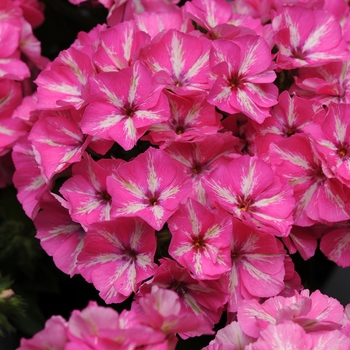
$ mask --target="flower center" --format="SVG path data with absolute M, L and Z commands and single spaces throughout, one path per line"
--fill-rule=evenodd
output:
M 108 202 L 110 201 L 112 197 L 111 196 L 107 191 L 104 191 L 100 193 L 100 199 L 104 201 Z
M 248 211 L 253 201 L 249 198 L 239 197 L 237 203 L 239 209 L 244 211 Z
M 151 197 L 150 199 L 149 197 L 149 204 L 153 206 L 157 205 L 158 201 L 159 200 L 155 197 Z
M 184 133 L 185 130 L 183 126 L 178 126 L 175 131 L 176 133 L 176 134 L 180 135 Z
M 347 156 L 348 152 L 348 149 L 345 147 L 340 147 L 342 148 L 338 149 L 338 153 L 340 157 L 344 157 Z
M 193 245 L 198 249 L 204 247 L 205 244 L 202 238 L 200 237 L 198 237 L 193 240 Z

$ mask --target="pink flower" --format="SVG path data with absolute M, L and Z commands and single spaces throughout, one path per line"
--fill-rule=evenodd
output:
M 229 312 L 236 312 L 244 299 L 248 299 L 275 296 L 283 290 L 284 286 L 283 282 L 285 273 L 284 266 L 284 262 L 285 252 L 280 242 L 273 236 L 269 234 L 265 234 L 244 224 L 240 221 L 234 218 L 233 221 L 233 233 L 231 241 L 231 256 L 232 266 L 231 270 L 224 276 L 224 280 L 230 293 L 228 308 Z
M 328 178 L 326 168 L 315 154 L 314 148 L 311 145 L 307 134 L 296 134 L 289 138 L 278 142 L 270 147 L 270 161 L 275 167 L 275 171 L 286 179 L 293 186 L 296 203 L 294 214 L 295 224 L 301 226 L 310 226 L 318 221 L 330 223 L 349 219 L 350 215 L 350 209 L 349 202 L 350 190 L 334 177 Z
M 41 331 L 34 335 L 34 337 L 30 339 L 26 339 L 22 338 L 18 350 L 33 350 L 44 349 L 61 350 L 65 350 L 68 342 L 69 341 L 66 333 L 67 331 L 67 322 L 60 316 L 52 316 L 45 324 L 45 328 Z
M 33 220 L 37 231 L 36 238 L 40 239 L 40 243 L 42 247 L 53 259 L 57 267 L 64 272 L 72 276 L 77 273 L 77 257 L 81 250 L 84 244 L 85 232 L 79 224 L 72 221 L 67 209 L 62 206 L 49 192 L 41 200 L 40 205 L 42 209 Z
M 221 115 L 215 111 L 215 107 L 211 105 L 207 102 L 207 94 L 197 94 L 186 96 L 180 96 L 165 90 L 165 93 L 168 97 L 170 108 L 170 116 L 166 121 L 152 125 L 149 130 L 149 133 L 142 138 L 148 140 L 153 144 L 164 148 L 174 141 L 185 142 L 192 142 L 203 139 L 207 135 L 217 134 L 221 126 L 220 121 Z
M 345 227 L 333 229 L 326 233 L 321 239 L 320 245 L 320 249 L 325 255 L 328 259 L 334 262 L 338 265 L 345 268 L 350 266 L 350 228 L 348 224 Z
M 64 170 L 71 164 L 80 161 L 83 153 L 87 146 L 91 138 L 85 138 L 78 125 L 82 111 L 76 111 L 72 109 L 57 111 L 44 111 L 40 114 L 40 118 L 34 125 L 30 132 L 29 139 L 32 143 L 38 164 L 42 167 L 45 178 L 50 179 L 56 174 Z
M 189 199 L 186 205 L 181 206 L 168 221 L 168 225 L 172 235 L 171 243 L 168 250 L 170 255 L 182 265 L 188 267 L 197 279 L 217 279 L 222 274 L 230 269 L 231 262 L 230 255 L 230 244 L 232 232 L 231 220 L 231 216 L 226 213 L 213 212 L 194 200 Z
M 317 152 L 322 162 L 329 170 L 331 174 L 326 174 L 333 177 L 334 176 L 348 187 L 350 186 L 350 115 L 350 106 L 346 104 L 340 104 L 330 103 L 325 119 L 320 128 L 312 128 L 309 131 L 315 142 Z
M 86 153 L 81 162 L 74 164 L 73 169 L 73 176 L 64 182 L 59 191 L 67 201 L 67 205 L 71 216 L 73 220 L 87 226 L 93 222 L 109 220 L 113 218 L 113 214 L 111 209 L 112 201 L 111 197 L 107 190 L 106 182 L 106 178 L 114 173 L 119 166 L 125 161 L 114 159 L 102 159 L 96 162 Z
M 86 109 L 82 121 L 82 129 L 84 133 L 109 140 L 113 140 L 119 143 L 125 150 L 129 150 L 134 147 L 138 139 L 148 130 L 151 125 L 167 120 L 169 113 L 168 101 L 162 91 L 163 85 L 157 84 L 152 78 L 147 68 L 141 63 L 138 60 L 132 67 L 126 68 L 118 72 L 109 72 L 101 73 L 91 80 L 91 84 L 89 98 L 89 104 Z M 120 84 L 115 84 L 116 79 Z
M 212 43 L 212 49 L 210 55 L 210 64 L 213 83 L 207 101 L 225 112 L 232 113 L 241 112 L 261 124 L 270 114 L 270 107 L 277 103 L 277 97 L 278 93 L 277 88 L 273 83 L 276 77 L 275 73 L 271 68 L 272 61 L 271 56 L 270 49 L 265 41 L 262 37 L 255 35 L 247 35 L 231 40 L 217 40 Z
M 279 50 L 276 63 L 280 69 L 292 69 L 305 66 L 318 66 L 336 60 L 340 60 L 344 61 L 349 58 L 349 54 L 346 49 L 346 45 L 343 39 L 340 25 L 336 18 L 328 12 L 321 10 L 310 9 L 299 6 L 284 6 L 280 14 L 273 19 L 272 24 L 273 28 L 276 33 L 274 39 Z
M 169 342 L 177 342 L 175 335 L 177 333 L 186 334 L 186 337 L 191 336 L 199 336 L 205 334 L 213 334 L 213 332 L 201 314 L 195 316 L 194 318 L 193 312 L 183 307 L 178 294 L 171 290 L 159 288 L 158 286 L 154 285 L 151 290 L 151 292 L 140 297 L 136 301 L 140 306 L 143 312 L 138 318 L 139 321 L 157 330 L 159 330 L 166 335 Z
M 206 38 L 198 37 L 171 29 L 161 34 L 161 36 L 154 40 L 143 54 L 141 59 L 150 69 L 156 78 L 163 79 L 169 89 L 180 95 L 188 94 L 192 92 L 201 91 L 207 91 L 209 87 L 206 76 L 209 71 L 208 63 L 209 55 L 210 43 Z
M 219 321 L 223 310 L 223 308 L 227 301 L 228 295 L 223 286 L 217 281 L 213 281 L 198 280 L 193 277 L 188 269 L 189 268 L 182 267 L 176 262 L 167 258 L 165 259 L 159 259 L 160 265 L 157 269 L 151 282 L 143 285 L 139 290 L 140 295 L 147 293 L 151 290 L 152 286 L 156 285 L 162 288 L 174 290 L 179 295 L 182 306 L 192 312 L 194 317 L 199 315 L 203 315 L 210 327 Z
M 153 275 L 156 265 L 153 261 L 156 248 L 156 241 L 154 230 L 149 225 L 139 218 L 120 218 L 110 221 L 95 223 L 90 225 L 84 242 L 84 246 L 78 258 L 79 264 L 79 271 L 87 281 L 92 282 L 96 288 L 100 291 L 100 296 L 108 303 L 122 302 L 134 292 L 136 292 L 142 281 Z
M 251 226 L 273 234 L 279 236 L 288 236 L 293 222 L 292 215 L 292 211 L 294 207 L 294 201 L 291 187 L 285 183 L 283 179 L 275 175 L 271 167 L 266 163 L 256 157 L 242 156 L 233 160 L 225 166 L 221 166 L 214 170 L 210 178 L 204 181 L 204 186 L 208 192 L 209 199 L 215 204 L 231 213 L 245 223 Z
M 258 337 L 261 331 L 266 328 L 271 324 L 281 324 L 292 321 L 303 327 L 307 333 L 328 330 L 340 329 L 343 316 L 343 308 L 337 300 L 322 294 L 317 290 L 310 295 L 309 290 L 303 290 L 300 294 L 295 293 L 293 297 L 286 298 L 279 296 L 271 298 L 260 304 L 255 300 L 244 300 L 241 307 L 238 311 L 238 321 L 246 334 L 254 337 Z
M 207 346 L 202 350 L 235 350 L 246 349 L 246 346 L 255 340 L 255 339 L 246 335 L 242 330 L 238 322 L 234 321 L 218 330 L 216 334 L 215 339 L 210 342 L 208 346 Z
M 107 178 L 107 189 L 112 197 L 112 206 L 117 216 L 137 216 L 143 219 L 155 229 L 160 230 L 168 219 L 176 210 L 181 201 L 185 199 L 190 189 L 190 184 L 186 176 L 170 157 L 170 156 L 160 149 L 155 149 L 151 147 L 146 151 L 135 158 L 128 163 L 124 164 L 117 170 L 115 175 Z

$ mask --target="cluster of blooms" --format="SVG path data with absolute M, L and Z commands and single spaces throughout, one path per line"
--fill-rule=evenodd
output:
M 32 29 L 41 24 L 44 19 L 42 12 L 44 5 L 36 0 L 2 0 L 0 4 L 0 117 L 0 188 L 5 186 L 10 183 L 14 171 L 11 159 L 10 151 L 19 138 L 28 133 L 35 120 L 35 116 L 29 113 L 35 109 L 36 101 L 35 88 L 32 81 L 39 71 L 45 67 L 48 62 L 47 59 L 41 56 L 40 42 L 34 37 Z
M 160 349 L 171 349 L 175 333 L 191 336 L 210 332 L 225 311 L 235 321 L 222 330 L 208 349 L 223 349 L 225 338 L 245 339 L 248 349 L 265 349 L 282 340 L 297 349 L 302 338 L 306 349 L 319 348 L 340 339 L 345 349 L 349 344 L 348 319 L 339 303 L 317 292 L 310 295 L 304 291 L 289 254 L 299 252 L 305 260 L 314 255 L 319 239 L 321 252 L 342 267 L 350 266 L 350 66 L 350 6 L 343 0 L 271 0 L 257 1 L 193 0 L 180 8 L 170 2 L 116 1 L 127 15 L 122 22 L 98 26 L 89 33 L 81 33 L 69 49 L 64 51 L 35 79 L 38 86 L 37 119 L 28 135 L 21 138 L 13 148 L 16 171 L 13 179 L 24 210 L 34 221 L 41 244 L 60 269 L 71 276 L 78 273 L 95 286 L 106 303 L 120 303 L 133 294 L 141 307 L 120 316 L 111 313 L 113 329 L 102 327 L 101 339 L 107 339 L 105 345 L 95 345 L 95 336 L 83 321 L 74 321 L 81 313 L 74 314 L 69 322 L 54 320 L 62 330 L 62 342 L 86 341 L 90 348 L 107 349 L 111 341 L 131 342 L 120 347 L 131 349 L 142 345 L 129 334 L 133 327 L 147 327 L 146 333 L 156 331 L 154 338 Z M 158 313 L 157 299 L 160 294 L 177 304 L 170 317 L 187 320 L 190 313 L 199 319 L 196 331 L 185 321 L 173 329 Z M 141 153 L 140 141 L 148 141 L 148 148 Z M 76 345 L 68 345 L 67 349 L 84 349 Z

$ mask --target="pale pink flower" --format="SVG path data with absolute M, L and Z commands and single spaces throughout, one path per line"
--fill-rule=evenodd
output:
M 218 330 L 215 337 L 203 350 L 239 350 L 246 349 L 245 347 L 255 340 L 255 338 L 250 337 L 245 334 L 242 330 L 238 322 L 234 321 Z
M 346 61 L 350 56 L 347 50 L 345 41 L 343 39 L 340 25 L 337 19 L 331 14 L 322 10 L 310 9 L 299 6 L 284 6 L 279 14 L 273 19 L 272 24 L 273 28 L 276 33 L 274 39 L 279 51 L 276 62 L 279 68 L 284 69 L 292 69 L 307 66 L 318 66 L 336 60 Z
M 153 261 L 156 248 L 156 239 L 153 228 L 139 218 L 119 218 L 115 220 L 95 223 L 89 226 L 82 250 L 78 257 L 79 271 L 87 281 L 92 282 L 96 288 L 100 291 L 100 296 L 108 303 L 122 302 L 134 292 L 136 292 L 142 281 L 153 275 L 157 266 Z
M 246 334 L 257 338 L 262 330 L 267 328 L 270 324 L 275 325 L 286 323 L 291 321 L 301 326 L 308 333 L 329 330 L 340 329 L 343 316 L 343 308 L 337 300 L 322 294 L 321 292 L 317 290 L 310 294 L 309 290 L 305 289 L 291 297 L 286 298 L 281 296 L 272 297 L 261 304 L 256 300 L 244 300 L 241 306 L 238 310 L 238 321 Z
M 66 350 L 67 343 L 69 342 L 67 335 L 67 323 L 63 317 L 59 316 L 52 316 L 45 324 L 45 328 L 41 331 L 35 334 L 33 338 L 27 339 L 22 338 L 18 350 L 38 350 L 42 349 L 59 350 Z
M 274 325 L 275 324 L 270 324 L 261 332 L 259 337 L 257 341 L 247 346 L 244 350 L 279 350 L 283 349 L 294 350 L 312 350 L 317 349 L 313 346 L 312 337 L 300 326 L 292 322 L 286 322 L 286 323 Z
M 264 232 L 268 232 L 278 236 L 288 236 L 293 222 L 292 215 L 292 211 L 294 207 L 294 201 L 292 188 L 287 184 L 285 180 L 275 174 L 269 165 L 256 157 L 242 156 L 231 161 L 225 166 L 220 166 L 213 171 L 211 177 L 204 180 L 204 186 L 207 190 L 209 198 L 214 204 L 228 211 L 248 225 L 260 229 Z
M 167 98 L 162 92 L 163 85 L 156 83 L 152 78 L 147 68 L 141 63 L 138 60 L 132 67 L 126 68 L 118 72 L 107 72 L 98 74 L 91 82 L 89 97 L 89 103 L 84 113 L 82 121 L 82 129 L 84 133 L 109 140 L 113 140 L 119 143 L 125 150 L 129 150 L 134 147 L 138 139 L 148 130 L 151 125 L 167 120 L 169 115 L 169 108 Z M 120 81 L 116 85 L 115 81 Z
M 34 223 L 37 231 L 36 238 L 40 239 L 40 243 L 42 247 L 53 260 L 58 268 L 71 276 L 77 273 L 77 257 L 81 250 L 84 243 L 85 233 L 80 224 L 73 222 L 69 215 L 68 210 L 59 203 L 57 199 L 47 192 L 40 202 L 40 207 L 43 209 L 35 216 Z
M 156 230 L 160 230 L 168 219 L 177 209 L 181 201 L 185 199 L 190 189 L 190 184 L 187 177 L 172 159 L 163 150 L 151 148 L 146 151 L 127 163 L 119 167 L 115 175 L 107 178 L 107 189 L 112 197 L 112 208 L 117 216 L 137 216 L 142 218 Z
M 96 162 L 86 152 L 83 158 L 79 163 L 74 164 L 72 170 L 73 176 L 66 180 L 60 189 L 60 192 L 67 201 L 67 205 L 71 216 L 73 220 L 87 226 L 93 222 L 110 220 L 114 217 L 111 209 L 112 202 L 111 195 L 107 192 L 106 178 L 114 173 L 119 166 L 125 162 L 119 159 L 101 159 Z
M 138 321 L 151 327 L 156 330 L 159 330 L 167 336 L 168 341 L 172 343 L 177 342 L 175 335 L 177 333 L 187 335 L 184 337 L 191 337 L 214 333 L 209 326 L 201 314 L 194 316 L 192 311 L 184 307 L 180 300 L 180 296 L 172 290 L 160 288 L 156 285 L 151 288 L 151 292 L 137 298 L 136 301 L 140 306 L 143 312 L 143 314 L 138 317 Z M 169 347 L 169 349 L 173 349 L 173 347 Z
M 168 251 L 170 255 L 182 265 L 188 267 L 197 279 L 216 279 L 229 270 L 231 266 L 230 246 L 232 231 L 231 216 L 225 212 L 213 212 L 194 200 L 189 199 L 187 203 L 179 208 L 168 221 L 168 224 L 172 237 Z
M 236 312 L 244 299 L 258 299 L 261 297 L 271 297 L 280 293 L 284 287 L 284 274 L 285 276 L 284 264 L 285 252 L 281 243 L 272 235 L 260 232 L 242 223 L 241 221 L 233 218 L 233 232 L 231 242 L 231 256 L 232 266 L 231 271 L 227 272 L 223 279 L 227 286 L 230 296 L 227 309 L 231 312 Z
M 156 285 L 162 288 L 174 290 L 179 295 L 182 306 L 189 310 L 193 313 L 193 317 L 203 314 L 207 322 L 211 328 L 218 322 L 220 318 L 228 298 L 228 295 L 223 286 L 218 281 L 210 280 L 198 280 L 193 277 L 188 269 L 188 268 L 181 266 L 176 262 L 167 258 L 159 260 L 160 265 L 154 274 L 154 278 L 149 283 L 145 283 L 139 290 L 140 295 L 144 295 L 145 293 L 149 293 L 153 285 Z
M 165 82 L 167 88 L 180 95 L 192 93 L 198 91 L 207 91 L 209 87 L 206 75 L 209 71 L 209 54 L 210 44 L 209 40 L 203 37 L 197 37 L 173 29 L 164 32 L 152 42 L 144 52 L 140 59 L 147 65 L 152 72 L 154 77 Z
M 214 105 L 225 112 L 232 113 L 241 112 L 261 124 L 270 114 L 270 107 L 277 103 L 277 97 L 278 93 L 277 88 L 273 83 L 276 77 L 275 73 L 272 69 L 272 59 L 269 47 L 264 39 L 257 35 L 246 35 L 230 40 L 221 39 L 213 42 L 210 56 L 211 78 L 213 83 L 208 96 L 208 102 Z

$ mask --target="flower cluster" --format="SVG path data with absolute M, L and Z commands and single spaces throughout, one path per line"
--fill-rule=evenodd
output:
M 37 98 L 32 82 L 32 78 L 38 74 L 39 70 L 44 68 L 49 61 L 41 55 L 40 43 L 33 34 L 32 30 L 43 22 L 44 18 L 42 13 L 43 5 L 36 0 L 29 1 L 25 0 L 3 0 L 0 5 L 0 44 L 1 48 L 0 53 L 0 171 L 3 174 L 0 179 L 0 187 L 4 187 L 11 182 L 11 178 L 13 174 L 13 168 L 9 152 L 19 139 L 28 132 L 35 121 L 35 112 Z
M 34 221 L 41 244 L 60 269 L 69 275 L 80 274 L 97 289 L 106 303 L 119 303 L 134 295 L 136 308 L 120 315 L 92 304 L 84 311 L 74 313 L 68 323 L 59 318 L 53 319 L 46 327 L 58 327 L 63 348 L 68 341 L 67 349 L 108 349 L 112 341 L 124 349 L 144 348 L 172 349 L 176 344 L 175 332 L 185 337 L 209 333 L 225 311 L 232 321 L 207 349 L 242 348 L 238 343 L 243 338 L 247 349 L 271 349 L 272 344 L 283 342 L 298 350 L 302 338 L 306 349 L 326 349 L 340 339 L 346 349 L 349 345 L 348 319 L 339 303 L 317 292 L 302 291 L 301 282 L 289 255 L 298 251 L 305 260 L 314 255 L 319 238 L 321 251 L 340 266 L 350 266 L 350 169 L 349 26 L 350 7 L 346 1 L 278 0 L 254 1 L 194 0 L 179 8 L 173 2 L 148 0 L 119 2 L 99 1 L 110 10 L 108 25 L 99 25 L 88 33 L 80 33 L 75 42 L 44 69 L 35 80 L 38 87 L 37 118 L 29 133 L 16 143 L 12 153 L 16 171 L 13 180 L 25 212 Z M 151 343 L 132 336 L 135 332 L 146 335 Z M 175 306 L 165 310 L 164 299 Z M 31 341 L 46 341 L 43 335 Z

